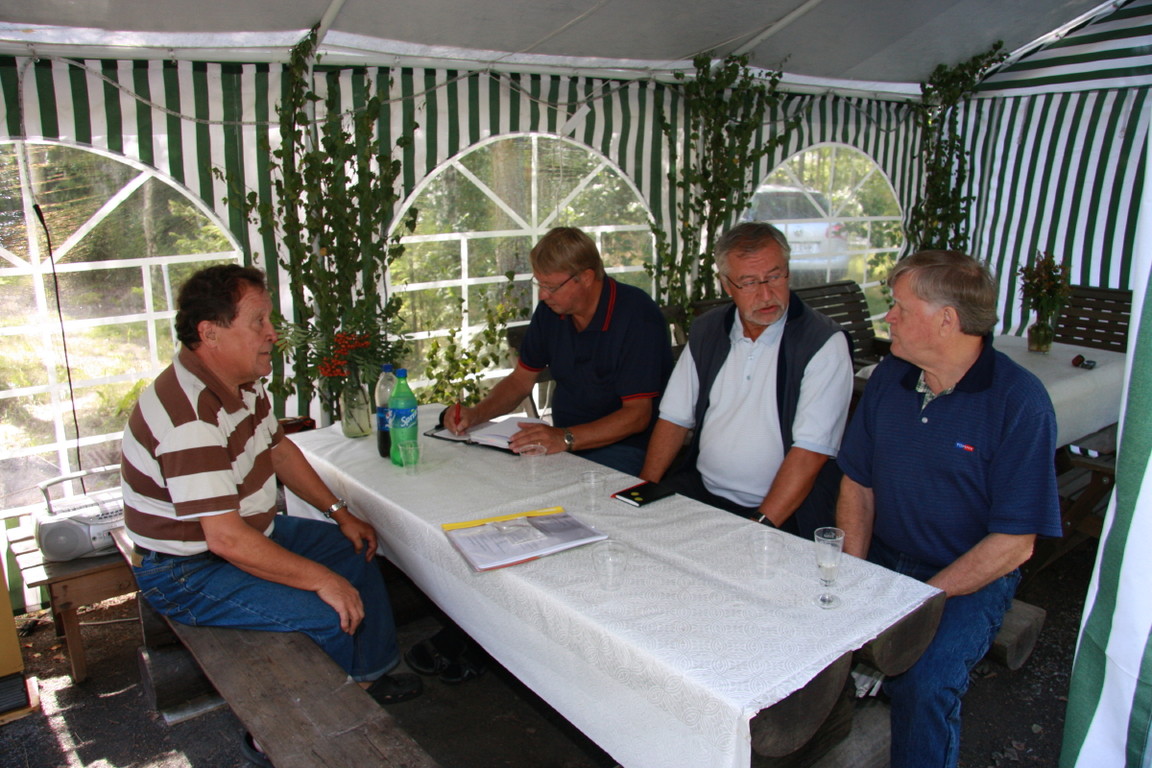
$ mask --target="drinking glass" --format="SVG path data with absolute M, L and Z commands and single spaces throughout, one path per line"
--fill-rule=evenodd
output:
M 841 606 L 841 599 L 829 591 L 835 584 L 837 579 L 839 562 L 843 546 L 844 533 L 841 529 L 834 527 L 817 528 L 814 534 L 814 539 L 816 546 L 816 562 L 819 572 L 821 583 L 826 590 L 816 598 L 816 605 L 827 610 Z
M 592 553 L 599 584 L 605 591 L 616 591 L 623 585 L 630 554 L 629 548 L 620 542 L 612 540 L 606 540 L 598 543 L 592 548 Z
M 529 484 L 535 485 L 541 482 L 543 475 L 543 469 L 542 464 L 547 453 L 546 447 L 539 444 L 532 444 L 522 448 L 519 452 L 519 456 L 524 460 L 527 470 L 526 474 Z
M 601 498 L 604 494 L 606 481 L 606 473 L 596 470 L 588 470 L 581 473 L 581 485 L 585 511 L 594 512 L 599 509 Z
M 402 463 L 406 475 L 415 475 L 419 473 L 420 449 L 418 441 L 413 440 L 411 441 L 403 441 L 398 444 Z

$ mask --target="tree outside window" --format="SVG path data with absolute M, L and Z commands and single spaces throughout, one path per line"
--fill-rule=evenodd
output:
M 207 264 L 240 261 L 240 251 L 200 203 L 153 170 L 92 151 L 56 144 L 17 142 L 0 145 L 0 440 L 6 448 L 0 460 L 0 496 L 4 509 L 42 501 L 36 483 L 63 474 L 119 462 L 119 444 L 127 414 L 141 389 L 170 362 L 177 345 L 173 329 L 175 291 L 188 275 Z M 32 204 L 39 204 L 50 232 L 53 258 L 49 260 L 48 243 Z M 79 490 L 60 485 L 63 493 Z
M 518 134 L 481 143 L 443 164 L 427 178 L 408 204 L 420 210 L 416 232 L 401 239 L 406 248 L 404 258 L 393 264 L 389 276 L 392 290 L 403 295 L 405 320 L 414 342 L 410 376 L 419 379 L 425 371 L 425 354 L 431 340 L 451 336 L 455 330 L 464 343 L 486 326 L 486 308 L 499 301 L 511 302 L 519 312 L 516 323 L 523 324 L 539 297 L 530 281 L 529 252 L 542 235 L 555 226 L 579 226 L 597 242 L 609 273 L 618 280 L 652 291 L 651 280 L 643 268 L 654 256 L 647 206 L 629 180 L 609 160 L 578 143 L 543 134 Z M 492 374 L 505 370 L 495 365 Z

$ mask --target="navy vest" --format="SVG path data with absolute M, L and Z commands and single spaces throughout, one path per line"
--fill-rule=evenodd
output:
M 832 336 L 840 332 L 851 350 L 851 337 L 838 323 L 810 309 L 794 292 L 790 292 L 786 323 L 778 351 L 776 397 L 784 455 L 793 445 L 792 426 L 796 416 L 803 374 L 810 360 Z M 698 455 L 701 430 L 705 414 L 710 404 L 711 388 L 731 349 L 730 333 L 736 318 L 736 306 L 730 304 L 709 311 L 694 321 L 688 343 L 697 371 L 699 387 L 695 411 L 696 427 L 684 461 L 687 466 L 694 466 Z M 814 528 L 833 524 L 841 474 L 834 459 L 825 463 L 810 494 L 785 525 L 785 529 L 809 538 Z

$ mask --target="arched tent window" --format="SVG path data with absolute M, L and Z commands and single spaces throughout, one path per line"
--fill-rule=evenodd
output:
M 790 268 L 794 287 L 815 285 L 848 278 L 864 287 L 874 317 L 880 317 L 887 309 L 881 282 L 894 262 L 904 242 L 900 207 L 889 181 L 873 160 L 858 150 L 843 145 L 827 144 L 810 148 L 794 155 L 770 173 L 758 187 L 744 219 L 768 221 L 780 227 L 788 238 L 792 251 Z
M 173 326 L 175 293 L 185 276 L 208 263 L 239 262 L 241 251 L 200 202 L 154 170 L 121 158 L 60 144 L 17 142 L 0 145 L 0 429 L 5 452 L 0 459 L 0 495 L 5 509 L 42 500 L 35 483 L 79 469 L 118 463 L 121 432 L 138 390 L 168 364 L 177 346 Z M 48 241 L 33 209 L 38 202 L 50 233 L 53 259 L 49 259 Z
M 608 272 L 615 278 L 652 292 L 651 280 L 643 268 L 655 258 L 648 208 L 631 182 L 609 160 L 578 143 L 544 134 L 521 134 L 490 139 L 447 161 L 430 175 L 407 203 L 420 211 L 416 232 L 401 238 L 407 250 L 390 270 L 391 290 L 405 295 L 405 315 L 416 347 L 409 362 L 419 378 L 427 340 L 461 329 L 466 336 L 485 322 L 481 309 L 485 296 L 503 290 L 511 273 L 515 294 L 524 307 L 533 307 L 538 297 L 530 281 L 529 253 L 538 239 L 554 226 L 579 226 L 597 242 Z

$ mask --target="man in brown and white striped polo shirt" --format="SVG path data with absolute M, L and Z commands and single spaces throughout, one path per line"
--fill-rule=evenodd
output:
M 412 674 L 388 675 L 400 659 L 390 605 L 379 569 L 373 561 L 377 544 L 376 532 L 328 489 L 296 446 L 284 436 L 260 379 L 271 374 L 273 347 L 277 337 L 270 320 L 272 306 L 261 271 L 236 265 L 212 266 L 193 275 L 180 289 L 175 327 L 182 346 L 174 360 L 141 395 L 124 432 L 122 466 L 126 528 L 143 560 L 135 572 L 142 593 L 160 613 L 184 623 L 277 631 L 300 631 L 309 635 L 382 704 L 410 699 L 421 692 L 421 680 Z M 276 479 L 323 511 L 338 525 L 276 514 Z

